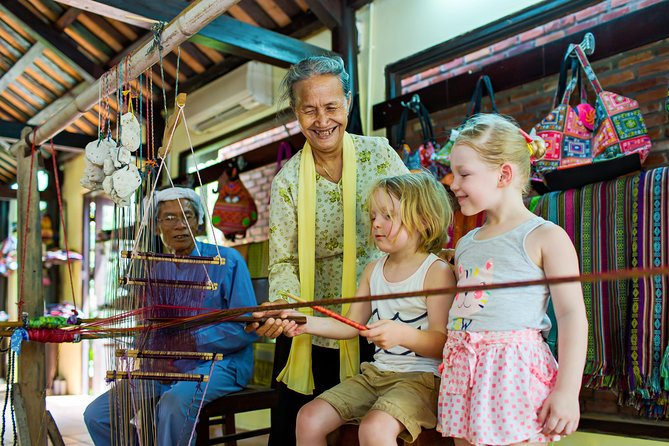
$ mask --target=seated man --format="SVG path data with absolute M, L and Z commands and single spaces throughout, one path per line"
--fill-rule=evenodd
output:
M 253 367 L 253 350 L 251 345 L 258 336 L 245 332 L 243 323 L 222 322 L 197 329 L 192 336 L 194 351 L 222 353 L 224 358 L 213 365 L 208 361 L 175 361 L 173 368 L 182 373 L 209 375 L 209 383 L 182 381 L 162 382 L 158 381 L 142 382 L 142 386 L 147 386 L 151 389 L 140 394 L 159 398 L 155 410 L 155 440 L 157 445 L 188 445 L 200 407 L 224 395 L 243 389 L 251 378 Z M 188 306 L 215 310 L 253 306 L 256 302 L 247 265 L 236 250 L 195 241 L 193 237 L 204 216 L 199 196 L 191 189 L 176 187 L 154 193 L 157 227 L 163 243 L 171 253 L 179 255 L 212 256 L 220 255 L 225 258 L 225 265 L 205 265 L 207 278 L 218 285 L 217 290 L 199 292 L 201 298 Z M 112 402 L 110 396 L 112 389 L 99 397 L 88 406 L 84 414 L 84 420 L 95 445 L 127 444 L 136 436 L 128 424 L 128 415 L 123 418 L 117 402 Z M 162 270 L 161 276 L 174 280 L 192 280 L 193 275 L 186 272 L 193 269 L 177 264 L 162 261 L 156 268 Z M 132 401 L 133 410 L 141 406 L 141 402 Z M 122 381 L 115 386 L 122 389 L 128 383 Z M 130 386 L 134 395 L 138 386 Z M 186 371 L 183 367 L 184 363 L 190 364 Z M 112 427 L 112 414 L 115 421 Z M 203 265 L 197 265 L 202 271 Z M 203 403 L 202 397 L 206 386 Z

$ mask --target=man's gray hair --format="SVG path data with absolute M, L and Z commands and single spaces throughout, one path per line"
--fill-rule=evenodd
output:
M 291 108 L 295 108 L 294 84 L 300 81 L 305 80 L 318 75 L 333 75 L 339 78 L 343 91 L 344 95 L 348 98 L 350 94 L 350 76 L 345 70 L 343 61 L 341 57 L 334 55 L 332 56 L 313 56 L 305 58 L 291 66 L 281 83 L 282 101 L 288 101 Z

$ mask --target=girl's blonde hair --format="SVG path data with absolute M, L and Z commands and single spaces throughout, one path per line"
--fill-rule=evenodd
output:
M 399 214 L 401 223 L 409 233 L 418 232 L 419 236 L 418 251 L 436 253 L 440 251 L 448 240 L 448 229 L 452 220 L 453 213 L 449 197 L 444 187 L 429 172 L 420 172 L 381 179 L 371 189 L 367 205 L 371 219 L 373 205 L 379 206 L 375 198 L 375 191 L 382 191 L 395 198 L 400 202 Z
M 493 166 L 499 166 L 505 163 L 511 163 L 517 166 L 523 193 L 528 192 L 530 175 L 530 158 L 540 159 L 544 156 L 546 149 L 545 143 L 542 138 L 535 137 L 531 142 L 527 142 L 518 125 L 512 118 L 496 114 L 478 114 L 467 120 L 455 140 L 455 144 L 464 144 L 476 151 L 483 160 Z

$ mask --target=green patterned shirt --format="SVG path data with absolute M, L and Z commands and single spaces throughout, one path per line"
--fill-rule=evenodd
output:
M 280 290 L 300 296 L 298 257 L 297 205 L 299 169 L 301 150 L 284 165 L 272 182 L 269 222 L 269 292 L 270 300 L 279 299 Z M 336 184 L 316 174 L 316 183 L 315 300 L 341 297 L 343 249 L 343 228 L 342 181 Z M 355 146 L 357 167 L 356 212 L 357 277 L 359 278 L 366 265 L 380 256 L 370 237 L 370 221 L 366 203 L 370 189 L 377 179 L 409 173 L 407 168 L 385 138 L 351 135 Z M 313 344 L 325 347 L 338 348 L 338 341 L 313 336 Z M 340 306 L 329 307 L 338 312 L 342 311 Z

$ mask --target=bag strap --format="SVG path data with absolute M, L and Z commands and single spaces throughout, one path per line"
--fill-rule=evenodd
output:
M 570 69 L 573 77 L 574 71 L 580 67 L 580 65 L 576 59 L 570 57 L 571 52 L 570 49 L 565 53 L 561 62 L 556 92 L 554 99 L 553 108 L 555 108 L 563 102 L 563 100 L 567 84 L 567 73 Z
M 491 108 L 493 113 L 499 113 L 494 98 L 494 92 L 491 81 L 488 75 L 481 75 L 478 79 L 468 108 L 466 118 L 481 112 L 484 85 L 491 102 Z
M 408 116 L 410 111 L 408 107 L 403 107 L 403 109 L 400 117 L 400 121 L 398 125 L 397 135 L 398 147 L 401 149 L 404 144 L 406 140 L 406 127 L 408 120 Z
M 469 117 L 476 113 L 480 112 L 480 107 L 482 91 L 482 76 L 477 79 L 477 80 L 471 99 L 466 112 L 465 121 Z
M 571 50 L 576 52 L 576 54 L 586 75 L 597 95 L 599 95 L 603 90 L 603 89 L 594 72 L 582 48 L 578 45 L 572 45 Z
M 430 142 L 434 145 L 436 145 L 436 142 L 434 134 L 434 130 L 432 122 L 430 118 L 429 112 L 424 104 L 421 101 L 419 108 L 419 117 L 421 125 L 423 136 L 423 142 L 425 143 Z
M 587 92 L 585 86 L 582 82 L 581 73 L 581 69 L 579 61 L 575 58 L 571 58 L 571 79 L 569 83 L 566 87 L 561 87 L 560 83 L 564 82 L 566 77 L 566 71 L 560 73 L 561 79 L 558 80 L 558 88 L 556 91 L 556 98 L 561 97 L 560 103 L 554 104 L 554 108 L 561 104 L 568 104 L 575 87 L 579 91 L 580 103 L 587 103 Z
M 292 145 L 287 141 L 282 141 L 279 145 L 277 152 L 277 158 L 276 162 L 275 175 L 280 170 L 284 161 L 286 161 L 292 157 Z
M 482 75 L 481 77 L 488 93 L 491 103 L 491 108 L 493 113 L 497 114 L 499 113 L 496 106 L 494 95 L 494 91 L 492 85 L 491 80 L 488 75 Z

